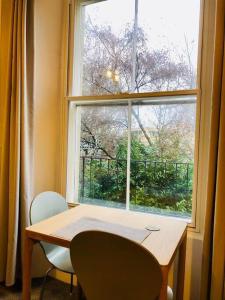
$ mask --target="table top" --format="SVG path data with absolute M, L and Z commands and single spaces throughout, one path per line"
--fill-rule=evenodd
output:
M 94 218 L 103 221 L 112 223 L 136 229 L 144 229 L 148 226 L 155 226 L 161 229 L 158 231 L 153 231 L 145 238 L 141 244 L 155 256 L 161 266 L 169 266 L 172 262 L 177 249 L 182 241 L 186 234 L 187 224 L 186 222 L 169 217 L 143 213 L 124 210 L 113 208 L 103 207 L 81 204 L 62 213 L 26 228 L 26 233 L 28 237 L 38 241 L 45 241 L 69 248 L 71 239 L 71 236 L 65 233 L 65 236 L 62 235 L 62 230 L 64 227 L 68 229 L 69 224 L 71 224 L 83 218 Z M 57 232 L 61 232 L 60 236 Z

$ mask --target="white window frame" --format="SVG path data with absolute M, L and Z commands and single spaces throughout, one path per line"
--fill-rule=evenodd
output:
M 211 118 L 210 118 L 212 98 L 211 99 L 212 83 L 213 53 L 213 44 L 215 36 L 214 27 L 215 29 L 215 5 L 209 0 L 201 0 L 201 12 L 199 32 L 198 77 L 198 88 L 193 91 L 179 91 L 180 94 L 190 94 L 194 91 L 197 95 L 196 141 L 195 154 L 195 166 L 194 175 L 193 198 L 196 198 L 193 202 L 193 212 L 194 216 L 190 225 L 190 230 L 196 233 L 201 233 L 203 229 L 204 221 L 205 202 L 207 190 L 207 178 L 206 176 L 208 168 L 209 146 L 208 141 L 210 134 L 210 126 Z M 78 10 L 74 8 L 79 5 L 77 0 L 69 0 L 68 7 L 70 7 L 70 14 L 67 14 L 68 23 L 65 27 L 66 33 L 65 35 L 68 39 L 64 51 L 63 64 L 68 67 L 65 68 L 63 92 L 62 101 L 62 119 L 63 119 L 61 132 L 62 136 L 61 140 L 64 144 L 65 138 L 69 136 L 70 126 L 68 126 L 68 109 L 70 102 L 75 100 L 75 98 L 68 96 L 72 94 L 72 69 L 74 65 L 73 49 L 74 45 L 74 27 L 76 18 L 74 12 Z M 60 167 L 61 173 L 59 190 L 64 194 L 67 189 L 67 180 L 64 166 L 70 161 L 68 142 L 61 148 L 61 156 Z M 163 96 L 163 94 L 171 95 L 170 92 L 161 92 L 160 95 L 157 93 L 152 93 L 148 96 Z M 79 96 L 77 100 L 85 101 L 85 99 Z M 68 195 L 67 200 L 69 204 L 72 200 Z M 171 94 L 176 95 L 177 91 Z M 98 100 L 102 98 L 99 96 Z

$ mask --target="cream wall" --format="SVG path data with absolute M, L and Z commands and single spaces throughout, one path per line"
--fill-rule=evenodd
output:
M 35 74 L 34 78 L 35 82 L 34 95 L 34 176 L 34 195 L 45 190 L 57 190 L 57 178 L 59 170 L 57 170 L 59 156 L 60 134 L 60 128 L 59 119 L 60 119 L 61 71 L 62 40 L 63 24 L 63 7 L 64 1 L 60 0 L 36 0 L 34 9 L 35 23 Z

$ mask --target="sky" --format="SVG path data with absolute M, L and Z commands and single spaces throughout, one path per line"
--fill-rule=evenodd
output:
M 148 37 L 150 48 L 171 48 L 181 52 L 185 47 L 185 35 L 192 50 L 192 54 L 191 58 L 194 65 L 196 65 L 197 59 L 197 52 L 199 28 L 200 0 L 139 0 L 139 16 L 138 18 L 139 26 L 143 27 Z M 134 14 L 135 0 L 107 0 L 86 7 L 86 11 L 91 17 L 93 23 L 97 25 L 111 25 L 113 31 L 118 34 L 124 28 L 127 23 L 131 23 L 134 18 Z

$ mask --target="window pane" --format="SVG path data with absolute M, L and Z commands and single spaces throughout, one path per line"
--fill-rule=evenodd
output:
M 80 144 L 79 193 L 79 202 L 92 204 L 125 208 L 126 198 L 126 180 L 127 158 L 127 131 L 128 125 L 127 106 L 118 106 L 84 106 L 80 107 L 80 135 L 79 140 Z
M 200 1 L 198 0 L 138 0 L 139 4 L 139 28 L 140 32 L 146 40 L 146 45 L 143 49 L 140 46 L 137 51 L 138 61 L 141 67 L 137 72 L 137 79 L 141 92 L 152 91 L 191 89 L 196 88 L 197 61 L 198 47 L 199 23 L 200 5 Z M 146 74 L 143 78 L 142 74 Z
M 79 42 L 75 39 L 75 55 L 77 63 L 75 69 L 73 91 L 74 95 L 91 95 L 139 92 L 144 92 L 189 89 L 196 88 L 197 62 L 200 0 L 122 0 L 108 0 L 84 6 L 80 28 L 81 34 L 74 33 L 81 37 Z
M 130 208 L 136 210 L 191 217 L 192 205 L 193 172 L 194 154 L 195 122 L 195 100 L 190 98 L 190 104 L 185 96 L 187 103 L 181 100 L 179 105 L 172 100 L 160 104 L 160 101 L 150 103 L 146 102 L 142 104 L 133 104 L 132 109 L 131 150 L 131 168 L 130 191 Z

